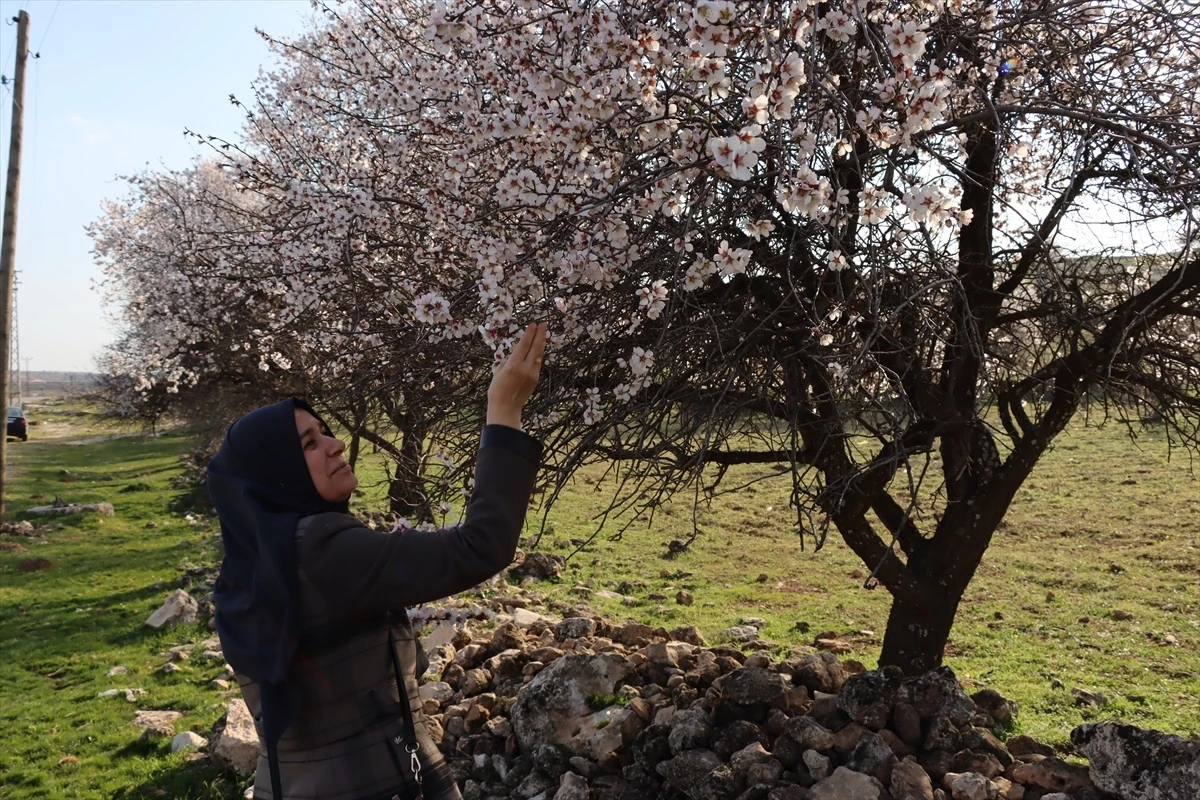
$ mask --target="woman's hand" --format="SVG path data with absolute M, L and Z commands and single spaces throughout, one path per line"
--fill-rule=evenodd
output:
M 495 372 L 487 393 L 488 401 L 486 419 L 486 424 L 500 424 L 520 429 L 522 408 L 531 396 L 539 378 L 547 337 L 547 323 L 535 323 L 528 326 L 510 354 Z

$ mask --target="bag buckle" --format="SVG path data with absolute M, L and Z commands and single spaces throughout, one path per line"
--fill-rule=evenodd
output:
M 422 782 L 421 772 L 422 768 L 418 757 L 419 747 L 419 743 L 414 742 L 404 746 L 410 757 L 410 767 L 413 773 L 414 779 L 419 787 Z

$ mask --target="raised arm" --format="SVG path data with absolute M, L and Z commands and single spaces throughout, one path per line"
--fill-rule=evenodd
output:
M 547 335 L 544 324 L 529 326 L 507 360 L 497 369 L 488 392 L 487 424 L 483 432 L 476 465 L 474 490 L 461 525 L 437 532 L 413 531 L 396 534 L 379 533 L 364 527 L 353 518 L 339 514 L 319 514 L 302 522 L 297 541 L 299 567 L 324 598 L 351 617 L 402 609 L 462 591 L 491 577 L 510 564 L 523 526 L 542 446 L 521 430 L 521 411 L 537 384 Z

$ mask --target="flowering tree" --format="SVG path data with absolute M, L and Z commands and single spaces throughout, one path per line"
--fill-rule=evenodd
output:
M 393 512 L 425 521 L 433 519 L 435 509 L 458 495 L 470 464 L 457 464 L 440 448 L 439 425 L 460 408 L 442 396 L 447 384 L 431 378 L 445 363 L 418 335 L 397 335 L 394 313 L 381 320 L 370 302 L 379 283 L 357 284 L 324 268 L 318 273 L 298 267 L 287 256 L 291 229 L 278 200 L 233 182 L 230 169 L 210 160 L 185 170 L 150 172 L 125 179 L 130 191 L 122 201 L 108 203 L 101 217 L 89 227 L 96 258 L 105 267 L 104 299 L 115 308 L 124 333 L 99 359 L 104 378 L 101 397 L 116 414 L 153 423 L 171 410 L 212 426 L 219 435 L 229 420 L 258 404 L 289 394 L 312 397 L 352 434 L 349 458 L 354 463 L 362 439 L 391 456 L 388 492 Z M 414 410 L 406 407 L 406 396 L 417 400 Z M 403 363 L 405 372 L 389 369 Z
M 937 665 L 961 598 L 1013 497 L 1047 447 L 1082 405 L 1097 400 L 1116 413 L 1156 409 L 1180 443 L 1195 446 L 1200 404 L 1195 195 L 1200 171 L 1200 14 L 1186 2 L 914 0 L 644 2 L 366 0 L 322 8 L 326 19 L 299 40 L 276 43 L 282 64 L 262 80 L 243 142 L 220 142 L 232 182 L 255 201 L 256 233 L 219 242 L 247 293 L 287 286 L 270 328 L 290 331 L 321 300 L 332 322 L 311 331 L 311 353 L 334 347 L 358 367 L 346 378 L 372 398 L 400 386 L 408 412 L 463 406 L 482 396 L 481 342 L 499 357 L 528 319 L 551 318 L 554 337 L 535 423 L 555 454 L 552 499 L 576 467 L 595 457 L 628 462 L 613 510 L 647 513 L 671 492 L 694 487 L 715 494 L 731 464 L 779 464 L 790 473 L 799 528 L 820 542 L 832 525 L 894 599 L 880 660 L 912 672 Z M 1147 229 L 1179 239 L 1154 257 L 1116 259 L 1111 249 Z M 454 433 L 474 416 L 441 415 L 447 465 L 456 464 Z

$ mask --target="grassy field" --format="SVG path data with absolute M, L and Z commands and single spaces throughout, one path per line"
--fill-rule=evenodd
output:
M 34 412 L 28 443 L 10 442 L 9 519 L 21 519 L 24 508 L 50 503 L 57 494 L 71 502 L 112 502 L 117 516 L 76 515 L 51 524 L 42 538 L 3 536 L 0 541 L 26 549 L 0 552 L 0 721 L 0 798 L 234 798 L 242 792 L 210 766 L 169 753 L 169 742 L 143 742 L 132 722 L 136 709 L 170 709 L 183 712 L 176 731 L 193 730 L 206 737 L 213 722 L 223 713 L 222 696 L 208 685 L 224 665 L 188 661 L 172 676 L 159 671 L 171 646 L 212 635 L 202 626 L 158 632 L 142 624 L 190 567 L 212 562 L 213 523 L 194 525 L 170 505 L 184 493 L 171 485 L 190 441 L 178 434 L 152 438 L 98 428 L 92 417 Z M 96 695 L 110 688 L 140 688 L 146 691 L 133 705 L 123 696 L 100 698 Z M 129 674 L 107 677 L 107 671 L 120 664 Z
M 59 495 L 70 502 L 112 501 L 116 517 L 70 516 L 40 539 L 0 536 L 27 549 L 0 553 L 0 798 L 234 798 L 241 788 L 208 766 L 168 752 L 167 744 L 141 742 L 132 721 L 135 709 L 172 709 L 185 713 L 175 728 L 207 735 L 226 699 L 209 685 L 221 667 L 187 660 L 173 676 L 159 672 L 170 646 L 212 635 L 201 626 L 158 633 L 142 624 L 189 568 L 213 562 L 214 521 L 188 522 L 185 490 L 171 484 L 191 443 L 181 432 L 153 438 L 98 428 L 93 416 L 39 413 L 28 443 L 10 443 L 9 518 Z M 1016 730 L 1064 746 L 1071 728 L 1085 719 L 1113 718 L 1193 737 L 1200 732 L 1200 484 L 1180 454 L 1169 460 L 1161 432 L 1146 431 L 1133 446 L 1122 430 L 1073 428 L 1046 458 L 1018 497 L 964 601 L 946 660 L 966 683 L 993 687 L 1020 704 Z M 532 587 L 552 600 L 588 604 L 607 615 L 666 625 L 696 624 L 710 641 L 745 616 L 765 619 L 764 636 L 786 650 L 811 644 L 815 633 L 832 630 L 855 642 L 854 657 L 873 667 L 889 602 L 885 591 L 862 589 L 861 563 L 834 537 L 820 552 L 801 551 L 786 510 L 787 483 L 767 480 L 747 487 L 699 515 L 705 532 L 685 554 L 668 555 L 668 543 L 690 532 L 691 500 L 663 508 L 652 527 L 635 526 L 614 542 L 603 532 L 569 563 L 564 581 Z M 608 496 L 597 472 L 584 472 L 552 512 L 540 547 L 566 556 L 596 529 L 593 518 Z M 1070 693 L 1076 687 L 1106 695 L 1102 707 L 1077 708 Z M 380 497 L 376 470 L 364 465 L 364 507 Z M 137 703 L 96 696 L 107 688 L 145 688 Z M 692 607 L 674 603 L 680 589 L 694 593 Z M 617 591 L 626 599 L 599 599 L 594 592 Z M 30 559 L 44 560 L 43 569 L 22 571 Z M 127 676 L 105 676 L 117 664 L 129 669 Z M 1133 618 L 1113 619 L 1118 608 Z

